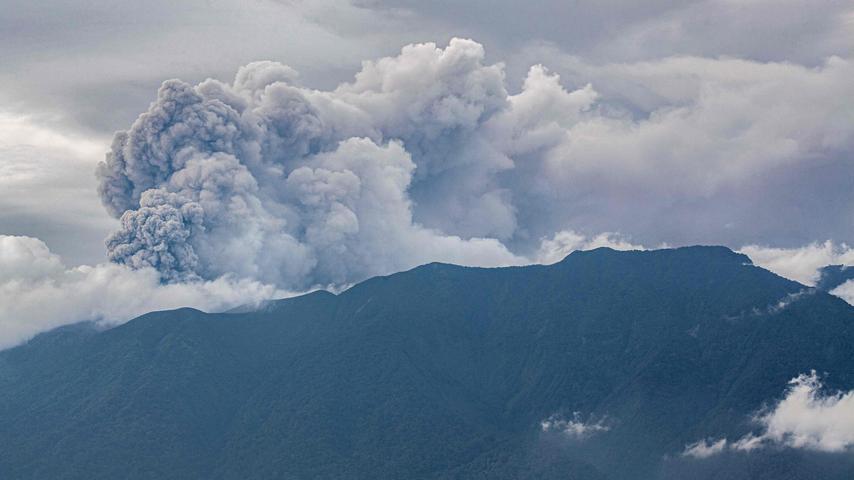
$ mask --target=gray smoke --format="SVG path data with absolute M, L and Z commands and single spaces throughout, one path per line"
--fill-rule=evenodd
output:
M 801 199 L 762 197 L 763 191 L 790 191 L 781 187 L 798 181 L 802 189 L 833 194 L 854 142 L 854 128 L 850 122 L 853 62 L 834 57 L 818 68 L 723 59 L 677 58 L 651 63 L 595 67 L 557 58 L 574 76 L 603 81 L 605 96 L 589 84 L 568 90 L 557 75 L 538 65 L 531 68 L 519 94 L 506 91 L 503 64 L 487 64 L 483 47 L 472 40 L 454 39 L 444 50 L 431 43 L 405 46 L 399 55 L 365 63 L 352 81 L 327 92 L 302 86 L 294 69 L 275 62 L 255 62 L 240 69 L 231 84 L 211 79 L 194 86 L 174 79 L 163 84 L 154 103 L 127 131 L 116 134 L 110 153 L 98 169 L 99 192 L 109 214 L 121 219 L 121 228 L 107 240 L 109 259 L 136 268 L 155 267 L 166 281 L 211 280 L 228 273 L 292 289 L 348 283 L 435 260 L 478 265 L 521 264 L 575 230 L 586 236 L 619 231 L 648 246 L 663 242 L 744 244 L 750 242 L 749 229 L 728 227 L 753 224 L 762 237 L 791 234 L 790 224 L 817 220 L 803 207 L 803 218 L 781 218 L 766 213 Z M 822 161 L 827 175 L 804 175 L 815 161 Z M 851 209 L 837 204 L 827 219 L 847 214 Z M 615 94 L 613 85 L 634 86 Z M 849 232 L 848 225 L 836 223 L 839 232 Z
M 169 281 L 211 279 L 229 273 L 293 288 L 346 283 L 433 260 L 499 265 L 521 261 L 494 238 L 461 237 L 413 221 L 413 203 L 409 193 L 414 184 L 462 171 L 494 170 L 479 159 L 478 127 L 507 104 L 501 67 L 483 65 L 483 47 L 471 41 L 455 40 L 444 51 L 432 45 L 407 46 L 400 56 L 366 64 L 354 81 L 328 93 L 298 86 L 294 70 L 273 62 L 256 62 L 240 69 L 232 85 L 209 79 L 195 87 L 176 80 L 165 81 L 151 107 L 125 132 L 117 133 L 110 153 L 98 169 L 101 197 L 110 214 L 121 218 L 121 228 L 107 240 L 109 259 L 137 268 L 154 267 Z M 486 184 L 473 194 L 494 195 Z

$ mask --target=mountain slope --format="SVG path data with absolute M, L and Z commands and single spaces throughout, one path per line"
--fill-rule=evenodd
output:
M 102 333 L 82 325 L 44 334 L 23 346 L 0 353 L 0 478 L 442 478 L 814 478 L 815 474 L 849 479 L 854 467 L 849 454 L 822 455 L 785 449 L 736 455 L 727 462 L 678 458 L 686 444 L 708 437 L 736 437 L 750 431 L 749 416 L 765 403 L 779 399 L 788 380 L 812 369 L 826 373 L 829 388 L 854 388 L 854 309 L 838 298 L 802 286 L 750 265 L 749 258 L 721 247 L 694 247 L 646 252 L 618 252 L 606 249 L 574 253 L 556 265 L 485 269 L 432 264 L 390 276 L 370 279 L 338 295 L 322 292 L 274 302 L 257 312 L 207 314 L 191 309 L 152 313 Z M 582 438 L 542 430 L 540 422 L 555 415 L 571 418 L 574 411 L 585 421 L 608 429 Z
M 850 280 L 854 280 L 854 269 L 849 266 L 841 265 L 827 265 L 819 270 L 820 275 L 819 279 L 816 283 L 816 288 L 825 291 L 830 291 Z

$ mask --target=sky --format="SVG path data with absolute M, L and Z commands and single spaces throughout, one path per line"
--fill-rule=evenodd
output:
M 490 266 L 554 262 L 573 249 L 603 246 L 628 249 L 717 243 L 747 253 L 756 263 L 807 285 L 815 282 L 819 266 L 854 263 L 854 65 L 854 3 L 849 0 L 547 1 L 216 0 L 176 2 L 55 1 L 27 2 L 0 0 L 0 265 L 0 345 L 17 342 L 45 328 L 93 317 L 115 322 L 152 308 L 185 304 L 212 309 L 319 287 L 336 288 L 431 261 Z M 125 302 L 134 289 L 150 292 L 151 302 Z M 54 297 L 59 290 L 92 292 L 84 299 Z M 99 292 L 113 280 L 117 286 L 108 304 Z M 45 299 L 58 304 L 57 311 L 41 311 Z M 36 315 L 40 320 L 22 323 L 8 319 Z

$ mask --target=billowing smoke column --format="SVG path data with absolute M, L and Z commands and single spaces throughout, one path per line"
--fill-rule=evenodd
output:
M 228 274 L 293 290 L 349 283 L 433 261 L 489 266 L 557 259 L 584 234 L 596 243 L 615 243 L 605 232 L 623 232 L 642 244 L 720 243 L 738 246 L 763 238 L 791 238 L 793 230 L 850 232 L 850 203 L 837 201 L 850 193 L 850 161 L 854 145 L 854 125 L 851 121 L 854 62 L 834 57 L 817 68 L 726 59 L 675 58 L 636 64 L 596 66 L 577 64 L 574 78 L 594 78 L 603 89 L 602 97 L 589 85 L 568 92 L 556 75 L 537 65 L 530 69 L 519 93 L 507 94 L 502 64 L 487 65 L 481 44 L 456 38 L 443 50 L 432 43 L 406 46 L 399 55 L 365 63 L 352 81 L 327 92 L 301 86 L 295 70 L 274 62 L 256 62 L 240 69 L 231 85 L 211 79 L 194 86 L 175 80 L 164 82 L 155 101 L 126 132 L 118 132 L 106 160 L 98 169 L 100 197 L 110 213 L 121 220 L 121 228 L 107 240 L 109 259 L 135 268 L 154 267 L 165 281 L 212 280 Z
M 521 262 L 497 239 L 511 237 L 517 226 L 510 194 L 495 181 L 495 174 L 514 165 L 490 137 L 489 129 L 511 130 L 514 126 L 499 117 L 511 108 L 500 65 L 484 65 L 484 49 L 474 41 L 455 39 L 443 51 L 432 44 L 406 46 L 399 56 L 366 63 L 353 81 L 328 92 L 299 87 L 295 70 L 274 62 L 256 62 L 240 69 L 232 85 L 210 79 L 195 86 L 176 80 L 165 81 L 150 109 L 139 117 L 128 131 L 117 134 L 106 160 L 98 168 L 100 198 L 110 213 L 121 219 L 121 228 L 107 239 L 109 259 L 137 268 L 154 266 L 167 281 L 212 279 L 228 272 L 290 288 L 346 283 L 434 260 L 495 265 Z M 416 222 L 416 211 L 425 218 Z

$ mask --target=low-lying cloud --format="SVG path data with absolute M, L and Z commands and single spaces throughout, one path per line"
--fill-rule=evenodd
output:
M 163 282 L 163 273 L 145 265 L 137 268 L 111 262 L 69 267 L 39 239 L 22 236 L 0 235 L 0 350 L 17 345 L 40 333 L 60 326 L 83 321 L 92 321 L 104 326 L 114 326 L 151 311 L 185 307 L 192 307 L 208 311 L 221 311 L 241 305 L 257 305 L 266 300 L 292 296 L 294 292 L 248 278 L 227 273 L 210 280 L 198 278 L 185 278 L 178 282 Z M 633 247 L 611 233 L 589 239 L 568 230 L 551 239 L 545 239 L 537 258 L 548 259 L 569 253 L 573 250 L 609 246 L 616 248 Z M 452 261 L 468 261 L 474 264 L 488 264 L 493 261 L 476 251 L 461 251 Z M 413 257 L 434 258 L 436 245 L 427 245 L 428 251 L 413 253 Z M 525 259 L 509 256 L 505 264 L 531 263 Z
M 563 259 L 569 254 L 577 250 L 589 250 L 602 247 L 611 248 L 615 250 L 648 250 L 644 246 L 634 244 L 617 234 L 613 233 L 602 233 L 591 238 L 586 237 L 576 232 L 564 230 L 556 233 L 550 238 L 543 238 L 535 257 L 536 263 L 547 264 L 555 263 Z
M 162 283 L 158 272 L 151 268 L 131 269 L 126 266 L 110 263 L 69 268 L 38 239 L 27 237 L 0 235 L 0 349 L 18 344 L 41 332 L 63 325 L 83 321 L 94 321 L 106 326 L 118 324 L 150 311 L 188 306 L 210 311 L 218 311 L 245 304 L 257 303 L 270 298 L 287 296 L 288 293 L 256 281 L 225 276 L 214 280 L 169 284 Z
M 263 301 L 293 295 L 292 291 L 232 273 L 225 273 L 212 279 L 186 278 L 176 282 L 163 282 L 163 272 L 143 265 L 138 268 L 114 263 L 69 267 L 38 238 L 0 235 L 0 349 L 18 344 L 41 332 L 63 325 L 80 321 L 95 321 L 105 325 L 116 325 L 153 310 L 160 310 L 188 306 L 210 311 L 224 310 L 238 305 L 257 304 Z M 573 251 L 605 247 L 621 250 L 646 250 L 643 245 L 634 244 L 618 234 L 604 233 L 589 238 L 567 229 L 542 240 L 530 259 L 509 255 L 506 259 L 485 257 L 472 246 L 472 250 L 458 250 L 450 261 L 475 265 L 512 265 L 557 262 Z M 574 431 L 594 431 L 607 425 L 601 422 L 588 424 L 574 417 L 570 420 L 549 418 L 549 428 L 564 427 Z M 831 293 L 854 304 L 854 280 L 835 288 Z M 422 258 L 426 261 L 438 257 L 441 244 L 428 246 L 433 250 L 412 253 L 412 258 Z M 809 290 L 785 299 L 768 309 L 780 309 Z M 764 259 L 779 257 L 767 255 L 757 257 Z M 415 235 L 429 235 L 429 232 L 416 232 Z M 348 284 L 331 285 L 340 289 Z
M 845 243 L 837 244 L 829 240 L 822 243 L 815 242 L 798 248 L 779 248 L 755 245 L 747 245 L 738 250 L 749 256 L 755 265 L 759 266 L 788 279 L 797 281 L 808 286 L 815 286 L 821 275 L 822 269 L 829 265 L 841 265 L 843 269 L 854 265 L 854 250 Z M 854 306 L 854 281 L 849 280 L 827 292 L 842 299 Z M 797 297 L 784 299 L 781 306 L 785 306 L 809 291 L 798 292 Z
M 836 244 L 830 240 L 823 243 L 814 243 L 798 248 L 777 248 L 752 245 L 742 247 L 740 251 L 750 257 L 754 263 L 787 278 L 798 281 L 806 285 L 813 286 L 819 278 L 819 269 L 828 265 L 854 265 L 854 250 L 845 243 Z
M 804 449 L 825 452 L 840 452 L 849 451 L 854 445 L 854 391 L 830 393 L 822 392 L 823 384 L 814 370 L 809 374 L 803 374 L 791 380 L 785 397 L 773 406 L 758 413 L 754 418 L 754 422 L 760 426 L 760 431 L 748 434 L 735 441 L 731 441 L 725 438 L 715 440 L 705 439 L 687 446 L 683 452 L 683 456 L 698 458 L 705 458 L 727 451 L 749 452 L 754 450 L 771 447 Z
M 558 414 L 552 415 L 540 422 L 541 431 L 546 432 L 557 432 L 574 439 L 583 439 L 592 435 L 609 431 L 611 428 L 606 417 L 598 419 L 591 417 L 585 421 L 581 413 L 576 411 L 569 420 Z
M 841 298 L 851 305 L 854 305 L 854 280 L 848 280 L 848 281 L 828 292 Z

